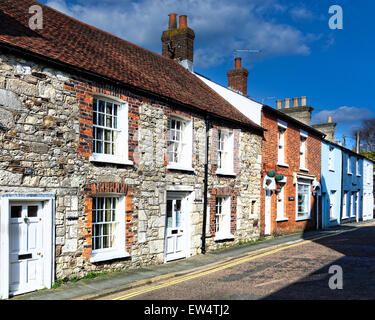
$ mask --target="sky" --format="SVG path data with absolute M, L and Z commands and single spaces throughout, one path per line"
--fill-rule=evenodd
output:
M 277 99 L 307 96 L 307 104 L 313 107 L 312 123 L 325 123 L 330 114 L 336 124 L 336 140 L 342 140 L 342 135 L 346 136 L 347 147 L 352 148 L 355 142 L 353 131 L 360 126 L 363 119 L 375 117 L 375 99 L 372 95 L 375 91 L 375 58 L 374 23 L 375 1 L 368 0 L 182 0 L 40 0 L 39 1 L 80 20 L 157 53 L 161 53 L 161 33 L 168 28 L 168 13 L 175 13 L 188 16 L 188 26 L 194 30 L 196 36 L 194 44 L 194 71 L 199 73 L 222 85 L 227 87 L 227 71 L 233 69 L 235 56 L 241 57 L 243 66 L 249 71 L 248 84 L 248 96 L 258 101 L 274 107 Z M 329 21 L 334 19 L 337 11 L 329 13 L 329 9 L 333 4 L 342 7 L 343 29 L 330 29 Z M 260 53 L 236 52 L 233 50 L 260 50 Z

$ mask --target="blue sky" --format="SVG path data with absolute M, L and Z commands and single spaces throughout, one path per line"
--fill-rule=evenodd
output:
M 157 0 L 40 0 L 44 3 L 76 18 L 155 52 L 161 53 L 161 33 L 168 27 L 168 13 L 184 14 L 188 16 L 188 24 L 196 33 L 194 65 L 196 71 L 225 86 L 227 82 L 226 72 L 233 67 L 233 49 L 259 49 L 262 53 L 241 53 L 243 66 L 249 70 L 248 95 L 271 106 L 275 106 L 275 100 L 294 97 L 307 96 L 308 105 L 314 106 L 313 123 L 326 122 L 328 115 L 333 115 L 333 121 L 338 122 L 336 129 L 336 139 L 341 139 L 344 133 L 347 137 L 347 146 L 352 147 L 354 143 L 352 132 L 362 119 L 375 117 L 375 78 L 375 56 L 374 27 L 375 1 L 369 0 L 307 0 L 303 1 L 289 0 Z M 328 11 L 331 5 L 340 5 L 343 10 L 343 30 L 330 30 L 328 23 L 331 16 Z

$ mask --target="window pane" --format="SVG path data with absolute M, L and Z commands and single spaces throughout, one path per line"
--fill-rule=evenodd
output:
M 105 113 L 104 112 L 105 108 L 105 104 L 104 101 L 100 100 L 99 101 L 99 112 Z
M 173 202 L 172 200 L 168 200 L 167 203 L 167 228 L 172 228 L 172 206 Z
M 22 215 L 22 206 L 11 206 L 11 218 L 20 218 Z
M 38 213 L 38 206 L 28 206 L 28 217 L 37 217 Z

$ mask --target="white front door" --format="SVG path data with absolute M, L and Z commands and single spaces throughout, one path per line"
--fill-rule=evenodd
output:
M 272 193 L 270 190 L 266 190 L 265 205 L 265 235 L 270 235 L 271 233 L 271 197 Z
M 9 248 L 9 292 L 14 295 L 37 290 L 43 288 L 43 241 L 42 202 L 18 203 L 10 203 L 10 227 L 9 231 L 10 235 Z
M 186 250 L 188 249 L 186 245 L 186 238 L 187 236 L 185 228 L 186 212 L 186 200 L 182 197 L 175 196 L 177 197 L 168 197 L 167 200 L 166 224 L 165 243 L 165 261 L 169 261 L 186 257 Z

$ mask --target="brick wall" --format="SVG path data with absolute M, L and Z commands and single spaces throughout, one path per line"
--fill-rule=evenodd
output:
M 296 221 L 296 205 L 297 199 L 296 186 L 293 182 L 293 174 L 297 173 L 310 175 L 315 177 L 317 181 L 320 181 L 321 167 L 321 142 L 318 137 L 311 132 L 308 132 L 308 137 L 306 141 L 306 165 L 308 172 L 300 170 L 300 128 L 291 122 L 286 123 L 288 126 L 285 132 L 285 161 L 290 167 L 277 166 L 278 158 L 278 118 L 270 112 L 262 111 L 262 127 L 266 129 L 265 135 L 262 145 L 262 187 L 264 178 L 270 170 L 283 175 L 287 178 L 287 182 L 284 187 L 284 208 L 287 221 L 276 222 L 277 210 L 277 197 L 274 191 L 271 198 L 271 234 L 286 233 L 297 231 L 302 231 L 316 226 L 316 219 L 314 197 L 311 197 L 311 219 L 308 220 Z M 261 233 L 264 234 L 265 226 L 265 190 L 261 191 L 261 216 L 260 225 Z M 294 197 L 293 201 L 288 200 L 289 197 Z M 286 121 L 285 118 L 280 120 Z

